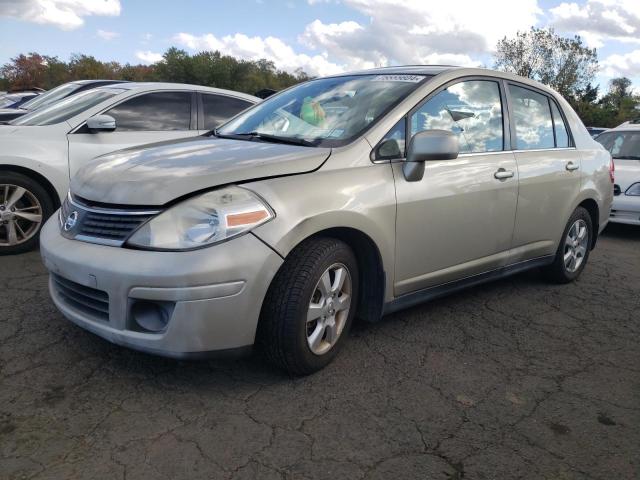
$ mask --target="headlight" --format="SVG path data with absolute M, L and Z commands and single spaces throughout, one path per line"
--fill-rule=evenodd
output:
M 640 196 L 640 182 L 631 185 L 625 192 L 626 195 L 633 196 Z
M 269 206 L 256 195 L 248 190 L 232 186 L 208 192 L 186 200 L 172 207 L 153 218 L 137 230 L 127 241 L 127 245 L 147 248 L 165 250 L 179 250 L 192 249 L 210 245 L 241 235 L 272 219 L 275 215 Z

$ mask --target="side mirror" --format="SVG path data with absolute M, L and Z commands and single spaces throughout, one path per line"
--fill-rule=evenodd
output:
M 439 161 L 457 159 L 459 152 L 459 146 L 457 137 L 454 133 L 444 130 L 427 130 L 416 133 L 412 138 L 407 149 L 407 158 L 402 170 L 407 181 L 418 181 L 423 178 L 425 166 L 424 161 Z
M 92 133 L 112 131 L 116 130 L 116 120 L 112 116 L 103 114 L 94 116 L 88 119 L 86 124 L 88 128 Z

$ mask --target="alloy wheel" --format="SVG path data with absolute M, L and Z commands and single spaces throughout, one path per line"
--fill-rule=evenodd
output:
M 313 292 L 307 312 L 306 327 L 307 342 L 310 349 L 315 355 L 322 355 L 328 352 L 338 341 L 348 318 L 352 294 L 352 280 L 349 271 L 345 265 L 337 263 L 327 268 L 321 276 Z
M 43 217 L 43 212 L 41 203 L 33 193 L 21 186 L 10 184 L 0 184 L 0 247 L 18 245 L 28 241 L 36 235 L 42 223 Z
M 579 269 L 583 262 L 587 251 L 589 238 L 588 231 L 588 227 L 586 223 L 583 219 L 578 219 L 570 227 L 565 240 L 564 253 L 564 264 L 567 271 L 573 273 Z

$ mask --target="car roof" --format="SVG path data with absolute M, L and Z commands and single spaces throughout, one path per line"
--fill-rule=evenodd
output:
M 115 89 L 131 91 L 132 90 L 148 91 L 157 90 L 190 90 L 215 93 L 223 95 L 236 97 L 242 99 L 255 103 L 262 101 L 260 98 L 240 92 L 229 90 L 210 87 L 197 85 L 177 83 L 153 82 L 127 82 L 127 83 L 108 85 L 97 87 L 99 89 Z
M 111 82 L 116 83 L 120 82 L 125 83 L 129 83 L 129 82 L 125 80 L 103 79 L 91 79 L 87 80 L 76 80 L 68 82 L 69 84 L 86 85 L 94 83 Z
M 450 65 L 406 65 L 400 66 L 381 67 L 351 72 L 347 72 L 330 76 L 335 77 L 353 75 L 391 74 L 396 75 L 402 74 L 427 75 L 436 75 L 450 70 L 462 68 L 462 67 Z
M 625 124 L 606 130 L 606 132 L 625 131 L 640 131 L 640 124 L 634 124 L 628 123 L 630 124 Z

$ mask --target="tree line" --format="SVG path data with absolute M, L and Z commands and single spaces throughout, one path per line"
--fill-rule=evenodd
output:
M 240 91 L 251 94 L 265 88 L 279 90 L 311 78 L 300 70 L 292 74 L 276 68 L 273 62 L 265 60 L 252 61 L 239 59 L 213 51 L 201 52 L 190 56 L 186 51 L 171 47 L 164 53 L 162 61 L 149 65 L 121 64 L 115 61 L 103 62 L 90 55 L 73 54 L 67 63 L 54 56 L 42 55 L 34 52 L 19 55 L 0 67 L 0 90 L 14 90 L 34 88 L 50 89 L 65 82 L 83 79 L 119 79 L 133 81 L 157 81 L 195 84 Z
M 19 55 L 0 67 L 0 90 L 21 89 L 37 87 L 49 89 L 66 82 L 79 79 L 120 79 L 134 81 L 156 81 L 197 84 L 240 91 L 252 94 L 265 88 L 279 90 L 312 78 L 302 70 L 291 73 L 277 69 L 273 62 L 262 59 L 254 61 L 238 59 L 215 51 L 205 51 L 191 55 L 183 50 L 172 47 L 165 52 L 161 61 L 148 65 L 100 61 L 90 55 L 73 54 L 67 63 L 54 56 L 41 55 L 35 52 Z M 555 89 L 568 100 L 587 126 L 611 127 L 640 116 L 640 96 L 633 93 L 631 81 L 625 77 L 614 78 L 610 81 L 606 92 L 600 92 L 599 86 L 594 86 L 595 77 L 599 69 L 597 51 L 587 47 L 579 36 L 568 38 L 559 36 L 551 29 L 532 28 L 525 32 L 518 32 L 514 38 L 502 38 L 495 47 L 494 68 L 537 80 Z
M 596 49 L 588 48 L 579 36 L 568 38 L 559 36 L 551 29 L 542 29 L 532 28 L 526 32 L 518 32 L 514 38 L 504 38 L 498 42 L 494 56 L 494 68 L 536 80 L 553 88 L 566 98 L 587 126 L 614 127 L 625 121 L 640 118 L 640 96 L 633 93 L 631 81 L 625 77 L 614 78 L 609 82 L 607 90 L 602 96 L 598 86 L 592 85 L 599 68 Z

